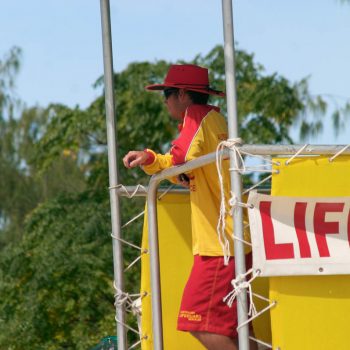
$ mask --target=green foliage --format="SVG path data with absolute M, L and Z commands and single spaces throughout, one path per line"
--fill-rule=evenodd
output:
M 332 114 L 332 119 L 334 127 L 335 134 L 338 135 L 340 131 L 344 131 L 346 127 L 346 123 L 348 120 L 350 113 L 350 102 L 347 102 L 343 107 L 335 109 Z
M 0 228 L 0 246 L 8 241 L 20 238 L 22 234 L 24 217 L 40 203 L 54 197 L 60 192 L 74 192 L 86 188 L 82 170 L 78 166 L 73 154 L 63 154 L 62 150 L 54 163 L 39 175 L 37 164 L 33 156 L 33 151 L 41 138 L 45 134 L 48 121 L 47 114 L 39 108 L 31 108 L 23 111 L 20 119 L 0 120 L 0 171 L 2 179 L 0 183 L 0 217 L 2 224 Z
M 0 305 L 1 322 L 0 327 L 0 348 L 17 349 L 29 348 L 42 349 L 86 349 L 97 343 L 101 335 L 113 334 L 114 328 L 113 311 L 112 264 L 112 253 L 110 245 L 109 228 L 108 199 L 100 194 L 86 192 L 79 195 L 62 196 L 36 208 L 26 225 L 26 232 L 21 243 L 8 246 L 3 252 L 0 264 L 1 277 L 0 294 L 2 298 Z
M 20 68 L 21 49 L 17 47 L 13 47 L 10 51 L 0 62 L 0 121 L 5 118 L 12 118 L 15 107 L 18 105 L 18 100 L 14 97 L 13 92 L 15 78 Z
M 247 143 L 260 143 L 264 144 L 287 143 L 293 142 L 289 135 L 291 127 L 297 122 L 302 123 L 309 133 L 320 131 L 318 120 L 316 126 L 314 120 L 309 120 L 305 117 L 307 112 L 320 116 L 325 114 L 326 108 L 325 102 L 320 96 L 312 97 L 309 92 L 306 79 L 293 83 L 276 73 L 269 75 L 264 74 L 264 67 L 254 61 L 254 55 L 241 50 L 236 50 L 236 81 L 237 85 L 238 117 L 241 138 Z M 207 55 L 203 57 L 199 55 L 195 58 L 194 63 L 211 68 L 211 80 L 217 88 L 225 90 L 224 54 L 222 46 L 217 46 Z M 218 98 L 215 102 L 226 112 L 226 101 Z M 302 129 L 301 138 L 310 135 Z
M 144 86 L 153 81 L 160 81 L 164 76 L 169 65 L 162 61 L 155 64 L 145 63 L 130 64 L 123 72 L 115 75 L 118 142 L 118 152 L 119 160 L 130 149 L 142 149 L 148 147 L 163 151 L 175 134 L 176 128 L 169 121 L 169 117 L 166 112 L 162 97 L 158 94 L 151 94 L 145 91 Z M 106 139 L 105 118 L 104 95 L 96 99 L 85 111 L 78 108 L 70 109 L 61 105 L 50 105 L 45 112 L 51 117 L 46 132 L 36 145 L 34 151 L 35 162 L 41 171 L 47 169 L 64 151 L 71 152 L 76 155 L 86 174 L 90 185 L 96 188 L 101 185 L 108 186 L 106 174 Z M 121 181 L 126 184 L 130 181 L 133 185 L 137 179 L 148 179 L 140 170 L 133 179 L 121 166 Z M 102 83 L 100 78 L 94 86 L 98 86 Z

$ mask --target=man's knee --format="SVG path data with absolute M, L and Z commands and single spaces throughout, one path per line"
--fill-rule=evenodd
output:
M 225 350 L 237 350 L 237 344 L 235 340 L 229 337 L 222 335 L 213 333 L 197 331 L 194 331 L 190 333 L 197 339 L 209 350 L 214 350 L 218 349 Z

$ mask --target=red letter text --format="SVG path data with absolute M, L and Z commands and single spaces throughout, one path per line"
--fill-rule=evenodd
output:
M 316 203 L 314 214 L 314 229 L 316 241 L 318 248 L 320 257 L 329 257 L 330 255 L 326 239 L 326 234 L 335 234 L 339 233 L 339 222 L 325 222 L 325 216 L 327 212 L 342 212 L 344 207 L 344 203 Z
M 295 228 L 300 249 L 300 254 L 301 258 L 310 258 L 311 256 L 311 251 L 306 232 L 305 221 L 306 212 L 307 204 L 306 202 L 296 202 L 294 212 L 294 220 Z
M 289 259 L 294 258 L 294 253 L 293 244 L 291 243 L 276 244 L 275 242 L 274 229 L 271 217 L 271 202 L 267 201 L 260 201 L 260 213 L 262 221 L 263 236 L 265 249 L 266 258 L 267 260 L 280 259 Z

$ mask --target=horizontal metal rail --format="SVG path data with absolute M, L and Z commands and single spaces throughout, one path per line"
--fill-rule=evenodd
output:
M 133 193 L 133 197 L 143 197 L 147 196 L 148 192 L 148 186 L 144 186 L 141 188 L 137 188 L 137 186 L 124 186 L 123 188 L 119 188 L 118 191 L 119 196 L 124 197 L 129 197 L 129 195 L 127 194 Z M 189 190 L 185 188 L 180 188 L 176 187 L 171 189 L 165 188 L 167 187 L 157 188 L 157 193 L 160 194 L 166 193 L 179 194 L 188 194 Z
M 243 145 L 237 148 L 241 151 L 255 155 L 268 155 L 275 156 L 292 155 L 296 153 L 306 145 L 258 145 L 253 144 L 251 145 Z M 306 146 L 304 150 L 300 154 L 304 156 L 307 155 L 333 155 L 343 150 L 342 155 L 343 154 L 350 154 L 350 147 L 344 150 L 343 149 L 347 146 L 345 145 L 310 145 L 312 144 Z

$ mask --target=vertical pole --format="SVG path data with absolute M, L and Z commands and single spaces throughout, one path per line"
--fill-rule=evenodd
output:
M 161 293 L 160 272 L 159 253 L 157 217 L 157 188 L 160 181 L 155 181 L 152 176 L 149 185 L 147 198 L 148 214 L 148 232 L 150 261 L 151 283 L 152 318 L 153 342 L 153 350 L 163 350 L 163 339 L 162 316 Z
M 224 45 L 225 67 L 226 83 L 227 105 L 229 138 L 238 138 L 238 131 L 237 100 L 236 91 L 234 45 L 233 23 L 232 6 L 232 0 L 222 0 L 223 23 L 224 33 Z M 234 250 L 236 269 L 236 274 L 241 274 L 246 272 L 244 248 L 243 242 L 239 240 L 234 240 Z M 240 293 L 237 298 L 238 326 L 247 320 L 247 297 L 246 293 Z M 239 239 L 243 239 L 243 211 L 240 206 L 233 210 L 234 228 L 234 234 Z M 242 202 L 242 182 L 240 174 L 236 171 L 232 171 L 230 175 L 231 177 L 231 187 L 237 197 L 237 201 Z M 239 350 L 249 350 L 249 329 L 247 325 L 238 329 Z M 234 167 L 234 155 L 230 151 L 230 161 L 231 167 Z
M 116 139 L 115 112 L 113 76 L 113 69 L 112 46 L 111 34 L 110 11 L 109 0 L 100 0 L 102 33 L 104 70 L 106 116 L 107 132 L 108 154 L 109 173 L 110 195 L 111 218 L 112 232 L 113 236 L 117 238 L 121 237 L 120 213 L 119 198 L 116 186 L 118 185 L 117 145 Z M 113 256 L 114 276 L 115 284 L 118 290 L 124 291 L 123 270 L 123 259 L 121 243 L 118 239 L 113 239 Z M 126 332 L 123 326 L 125 322 L 124 305 L 117 305 L 116 308 L 117 329 L 118 341 L 118 350 L 127 350 Z

